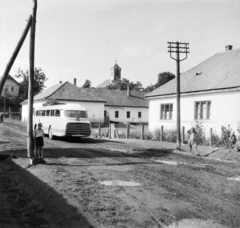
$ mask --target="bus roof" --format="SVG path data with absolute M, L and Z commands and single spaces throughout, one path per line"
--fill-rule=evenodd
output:
M 59 105 L 53 105 L 49 106 L 35 107 L 35 109 L 42 110 L 50 109 L 51 110 L 57 109 L 68 110 L 85 110 L 85 107 L 84 107 L 79 104 L 63 104 Z

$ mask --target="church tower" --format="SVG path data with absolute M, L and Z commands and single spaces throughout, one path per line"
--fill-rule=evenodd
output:
M 116 60 L 115 62 L 115 64 L 111 69 L 111 73 L 110 84 L 117 80 L 121 79 L 121 69 L 118 65 Z

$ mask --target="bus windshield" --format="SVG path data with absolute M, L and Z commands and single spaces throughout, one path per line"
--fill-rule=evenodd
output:
M 66 110 L 64 111 L 64 115 L 65 117 L 76 118 L 88 118 L 87 112 L 86 111 L 74 110 Z

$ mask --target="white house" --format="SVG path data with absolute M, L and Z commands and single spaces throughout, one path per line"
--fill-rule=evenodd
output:
M 144 96 L 146 92 L 123 90 L 112 90 L 101 88 L 97 88 L 95 89 L 85 89 L 90 93 L 94 94 L 95 96 L 100 98 L 106 101 L 104 108 L 104 113 L 105 123 L 109 121 L 118 123 L 119 122 L 128 122 L 134 124 L 148 123 L 149 115 L 148 104 L 148 100 L 146 100 Z
M 59 102 L 59 103 L 74 104 L 80 104 L 84 109 L 88 111 L 88 116 L 90 121 L 93 122 L 103 122 L 104 120 L 104 103 L 107 101 L 101 100 L 103 99 L 97 97 L 83 89 L 76 86 L 68 82 L 64 82 L 66 83 L 61 83 L 51 87 L 47 89 L 35 96 L 34 97 L 34 102 L 33 107 L 40 107 L 49 100 L 55 100 Z M 22 107 L 22 121 L 26 122 L 25 121 L 28 119 L 28 102 L 27 100 L 21 103 Z
M 205 126 L 206 134 L 210 131 L 207 129 L 212 128 L 217 134 L 221 134 L 221 126 L 228 127 L 229 124 L 231 129 L 237 134 L 237 127 L 240 120 L 240 49 L 232 50 L 232 46 L 226 46 L 226 51 L 215 55 L 196 66 L 180 76 L 181 103 L 181 109 L 180 113 L 181 119 L 181 127 L 184 126 L 187 130 L 191 127 L 195 120 L 199 120 Z M 149 100 L 149 129 L 153 131 L 161 127 L 176 129 L 176 78 L 144 96 Z
M 2 94 L 0 95 L 5 96 L 5 92 L 7 97 L 8 95 L 9 97 L 9 95 L 13 97 L 17 97 L 19 95 L 19 91 L 20 85 L 12 76 L 8 75 L 7 79 L 6 79 L 2 92 Z

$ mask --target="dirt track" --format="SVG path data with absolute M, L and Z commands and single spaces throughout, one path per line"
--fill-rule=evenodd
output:
M 138 140 L 122 140 L 90 139 L 70 141 L 64 139 L 50 140 L 45 137 L 45 147 L 44 151 L 45 163 L 30 167 L 26 167 L 28 163 L 26 148 L 26 126 L 17 122 L 8 122 L 0 126 L 0 154 L 17 155 L 17 159 L 5 159 L 0 164 L 0 191 L 2 202 L 0 208 L 0 227 L 144 227 L 207 227 L 211 228 L 232 227 L 240 227 L 240 182 L 226 178 L 240 176 L 240 153 L 229 154 L 222 150 L 211 154 L 211 148 L 200 148 L 200 152 L 203 156 L 207 153 L 212 155 L 204 157 L 191 156 L 186 152 L 175 152 L 175 144 L 155 142 L 146 142 Z M 115 186 L 122 183 L 118 181 L 128 181 L 132 184 L 140 184 L 140 186 Z M 104 186 L 102 181 L 113 181 L 113 186 Z M 228 159 L 227 161 L 212 159 L 215 157 Z

